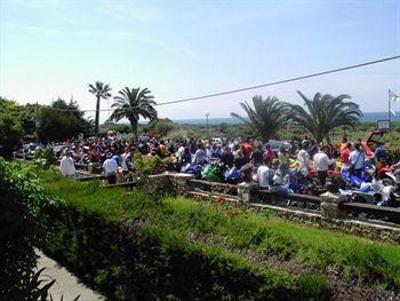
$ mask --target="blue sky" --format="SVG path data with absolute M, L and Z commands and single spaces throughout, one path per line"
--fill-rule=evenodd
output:
M 104 1 L 90 0 L 50 1 L 38 0 L 26 1 L 0 0 L 0 95 L 23 102 L 49 103 L 58 97 L 68 99 L 73 96 L 83 109 L 93 109 L 95 105 L 94 97 L 87 91 L 87 84 L 98 79 L 111 84 L 114 93 L 125 86 L 150 88 L 159 103 L 160 102 L 249 86 L 400 54 L 400 0 L 372 1 L 167 1 Z M 300 90 L 311 97 L 316 92 L 351 95 L 364 111 L 385 111 L 387 104 L 387 88 L 400 92 L 400 60 L 274 87 L 260 89 L 191 103 L 158 107 L 160 116 L 175 119 L 204 118 L 204 111 L 210 111 L 210 117 L 227 117 L 232 111 L 241 112 L 239 102 L 250 101 L 253 95 L 273 95 L 292 103 L 303 103 L 295 90 Z M 105 101 L 101 108 L 108 108 Z M 400 103 L 394 108 L 400 111 Z M 102 113 L 103 120 L 109 115 Z

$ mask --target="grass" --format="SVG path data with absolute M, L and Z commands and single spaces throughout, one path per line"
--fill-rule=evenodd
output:
M 111 220 L 124 220 L 129 217 L 138 218 L 143 218 L 149 223 L 161 229 L 168 229 L 174 233 L 188 237 L 189 234 L 203 235 L 212 235 L 213 239 L 205 244 L 216 246 L 218 250 L 224 249 L 227 245 L 252 250 L 260 254 L 277 257 L 282 261 L 291 260 L 312 267 L 313 279 L 306 275 L 301 280 L 304 286 L 323 286 L 324 281 L 320 279 L 320 275 L 325 275 L 328 268 L 341 272 L 346 280 L 355 279 L 365 285 L 379 286 L 396 291 L 400 291 L 400 249 L 398 245 L 371 241 L 351 235 L 286 222 L 273 216 L 267 217 L 263 214 L 208 202 L 199 202 L 182 197 L 162 197 L 162 202 L 154 202 L 141 191 L 128 192 L 122 189 L 106 189 L 99 187 L 99 182 L 79 182 L 66 179 L 52 172 L 46 171 L 39 171 L 40 182 L 50 194 L 81 209 L 101 214 Z

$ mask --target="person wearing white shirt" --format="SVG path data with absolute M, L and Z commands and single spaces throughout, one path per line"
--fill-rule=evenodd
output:
M 60 163 L 60 170 L 62 175 L 67 177 L 71 177 L 75 176 L 76 172 L 75 165 L 74 167 L 74 162 L 71 156 L 71 152 L 69 151 L 67 151 L 62 159 Z
M 313 160 L 318 173 L 318 177 L 322 185 L 325 185 L 325 181 L 327 176 L 328 176 L 328 172 L 329 166 L 333 164 L 334 163 L 334 159 L 330 160 L 328 156 L 328 155 L 323 151 L 327 149 L 325 147 L 321 149 L 314 155 Z
M 273 174 L 271 176 L 271 169 L 268 167 L 269 161 L 264 159 L 263 164 L 264 165 L 259 166 L 257 170 L 257 177 L 260 190 L 261 189 L 269 189 Z
M 302 145 L 297 155 L 297 159 L 299 163 L 299 169 L 298 167 L 299 172 L 305 176 L 305 177 L 308 175 L 309 171 L 310 161 L 310 157 L 304 146 Z
M 183 155 L 185 151 L 185 148 L 186 144 L 184 143 L 182 143 L 178 149 L 177 151 L 178 157 L 179 162 L 181 160 L 182 160 Z
M 128 167 L 128 161 L 130 157 L 131 154 L 130 153 L 128 148 L 126 148 L 124 153 L 121 156 L 121 162 L 120 164 L 123 172 L 128 172 L 129 168 Z
M 108 184 L 115 184 L 116 182 L 116 172 L 118 168 L 118 166 L 117 162 L 113 159 L 112 158 L 112 153 L 108 152 L 110 153 L 107 153 L 107 159 L 104 161 L 103 166 L 103 167 Z

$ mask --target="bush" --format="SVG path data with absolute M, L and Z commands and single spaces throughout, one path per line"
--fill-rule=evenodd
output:
M 187 250 L 199 252 L 208 260 L 226 263 L 229 258 L 231 269 L 248 269 L 257 276 L 257 281 L 251 284 L 253 288 L 249 298 L 257 299 L 264 295 L 258 291 L 264 289 L 273 295 L 276 288 L 273 283 L 279 283 L 284 292 L 297 292 L 296 299 L 311 297 L 322 301 L 329 293 L 326 276 L 328 270 L 336 270 L 346 279 L 350 279 L 357 285 L 368 285 L 398 291 L 400 287 L 400 263 L 399 246 L 369 241 L 350 235 L 288 223 L 271 216 L 267 219 L 261 214 L 238 208 L 206 202 L 202 203 L 180 197 L 163 197 L 159 194 L 150 196 L 146 185 L 146 192 L 137 191 L 127 192 L 123 190 L 101 188 L 96 182 L 82 183 L 67 179 L 48 171 L 39 174 L 43 184 L 53 194 L 61 197 L 78 213 L 66 214 L 65 221 L 56 223 L 70 225 L 65 227 L 66 231 L 54 231 L 58 238 L 61 257 L 70 256 L 80 256 L 85 248 L 89 251 L 96 248 L 96 242 L 115 250 L 126 244 L 119 241 L 113 242 L 116 236 L 98 229 L 108 228 L 110 224 L 120 227 L 127 237 L 131 237 L 136 245 L 136 234 L 140 237 L 155 236 L 153 242 L 157 240 L 157 246 L 147 246 L 152 250 L 161 248 L 164 255 L 151 255 L 152 251 L 144 250 L 150 256 L 149 263 L 140 260 L 132 266 L 144 264 L 152 270 L 160 270 L 151 265 L 170 257 L 168 249 L 159 246 L 171 246 L 188 256 Z M 267 257 L 273 256 L 281 261 L 305 263 L 305 274 L 286 276 L 285 272 L 255 267 L 248 262 L 244 255 L 247 251 Z M 105 249 L 102 255 L 91 255 L 110 265 L 93 274 L 97 284 L 115 281 L 115 275 L 128 268 L 123 264 L 112 262 L 110 258 L 125 258 Z M 101 235 L 87 243 L 86 224 L 79 224 L 79 220 L 87 218 L 87 213 L 100 218 L 106 224 L 93 222 L 93 231 L 103 231 Z M 82 244 L 83 239 L 84 248 L 63 251 L 65 246 Z M 70 264 L 74 266 L 86 265 L 77 259 Z M 70 232 L 82 234 L 72 235 L 71 242 L 64 243 L 66 238 L 71 237 Z M 132 245 L 130 250 L 136 250 L 144 247 Z M 154 272 L 162 283 L 166 276 L 161 276 Z M 164 262 L 168 271 L 175 269 Z M 70 215 L 81 215 L 72 221 Z M 232 292 L 228 289 L 224 294 L 231 296 Z M 237 253 L 231 250 L 241 250 L 239 255 L 231 255 Z M 113 284 L 113 294 L 116 289 Z
M 141 217 L 129 218 L 122 222 L 113 221 L 95 211 L 85 210 L 68 205 L 57 208 L 48 208 L 52 226 L 50 240 L 44 245 L 44 249 L 88 283 L 104 292 L 106 296 L 113 300 L 150 300 L 174 298 L 181 300 L 220 300 L 224 299 L 255 300 L 296 300 L 294 280 L 284 274 L 278 273 L 257 273 L 254 268 L 239 257 L 228 254 L 222 249 L 188 242 L 181 234 L 165 229 L 144 225 Z M 137 196 L 146 204 L 144 193 Z
M 53 148 L 49 145 L 44 149 L 38 148 L 36 149 L 34 154 L 35 164 L 36 165 L 41 168 L 48 169 L 51 165 L 56 163 L 57 161 Z
M 56 207 L 48 207 L 49 221 L 49 240 L 41 246 L 50 255 L 73 271 L 85 282 L 101 291 L 111 300 L 153 300 L 157 299 L 188 300 L 298 300 L 306 297 L 300 292 L 297 277 L 269 267 L 257 268 L 242 256 L 233 254 L 223 246 L 190 240 L 186 237 L 188 229 L 173 227 L 175 223 L 186 225 L 191 215 L 185 214 L 173 216 L 169 220 L 167 215 L 175 213 L 168 202 L 160 201 L 160 196 L 137 190 L 128 193 L 118 189 L 109 190 L 99 187 L 98 182 L 82 183 L 63 178 L 51 172 L 41 172 L 41 177 L 53 194 L 69 200 Z M 190 222 L 195 231 L 210 231 L 216 220 L 208 216 L 209 207 L 205 206 L 195 209 L 201 216 Z M 320 293 L 314 289 L 314 299 L 320 299 L 329 292 Z M 222 222 L 227 218 L 215 214 L 215 218 Z M 208 225 L 204 225 L 204 220 L 208 220 Z M 193 206 L 199 203 L 191 202 Z M 309 288 L 308 293 L 313 290 Z
M 42 271 L 34 272 L 37 259 L 33 249 L 34 246 L 39 244 L 45 236 L 45 229 L 41 226 L 45 218 L 43 211 L 46 201 L 43 191 L 33 180 L 35 177 L 33 173 L 21 165 L 13 163 L 9 163 L 0 157 L 0 239 L 1 243 L 0 254 L 0 265 L 2 270 L 0 274 L 0 295 L 2 300 L 46 300 L 47 294 L 47 289 L 53 284 L 51 282 L 41 288 L 38 287 L 40 283 L 39 276 Z

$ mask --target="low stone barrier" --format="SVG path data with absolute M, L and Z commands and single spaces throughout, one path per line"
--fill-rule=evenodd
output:
M 392 242 L 400 243 L 400 225 L 394 223 L 366 220 L 366 221 L 349 218 L 341 207 L 343 200 L 340 194 L 329 192 L 322 194 L 319 198 L 315 197 L 305 197 L 308 201 L 320 204 L 320 210 L 294 209 L 262 203 L 256 200 L 257 190 L 257 186 L 250 183 L 242 183 L 237 186 L 237 196 L 234 196 L 221 193 L 214 193 L 211 191 L 194 191 L 191 187 L 190 182 L 194 177 L 191 175 L 175 173 L 173 174 L 168 174 L 169 180 L 177 189 L 176 191 L 181 194 L 187 194 L 192 197 L 200 199 L 210 199 L 221 200 L 221 198 L 229 202 L 241 204 L 257 210 L 266 210 L 283 219 L 299 223 L 317 226 L 318 227 L 354 234 L 371 239 Z M 210 183 L 210 185 L 223 185 L 219 183 Z M 299 199 L 301 196 L 296 194 L 294 198 Z M 386 210 L 381 208 L 376 208 L 376 210 Z
M 266 210 L 283 219 L 298 223 L 317 226 L 318 227 L 354 234 L 371 239 L 392 242 L 400 243 L 400 225 L 387 222 L 349 218 L 346 214 L 340 194 L 328 192 L 318 197 L 306 196 L 302 196 L 298 194 L 293 194 L 293 198 L 297 201 L 309 202 L 319 205 L 319 210 L 296 209 L 273 205 L 260 202 L 257 198 L 259 192 L 257 186 L 251 183 L 243 183 L 236 185 L 208 182 L 207 181 L 195 180 L 193 175 L 171 172 L 166 172 L 161 174 L 151 175 L 146 183 L 146 189 L 150 189 L 155 188 L 161 191 L 173 191 L 178 194 L 190 196 L 199 199 L 212 199 L 220 201 L 222 199 L 229 202 L 238 203 L 256 210 Z M 223 192 L 207 191 L 194 189 L 192 183 L 200 185 L 208 185 L 220 188 Z M 111 187 L 132 186 L 141 181 L 133 181 L 135 182 L 121 183 L 107 186 Z M 259 191 L 265 193 L 282 198 L 291 198 L 291 195 L 280 195 L 273 192 Z M 375 210 L 391 211 L 392 214 L 396 214 L 399 210 L 393 208 L 389 209 L 375 208 Z M 365 206 L 364 204 L 350 203 L 352 207 L 360 207 L 360 211 Z M 233 189 L 238 195 L 227 194 L 223 191 L 232 191 Z

